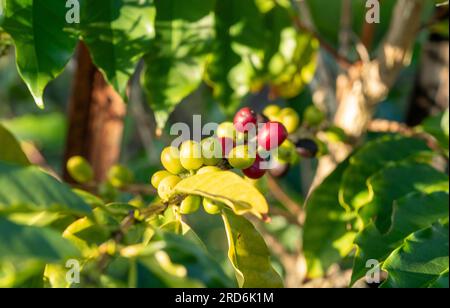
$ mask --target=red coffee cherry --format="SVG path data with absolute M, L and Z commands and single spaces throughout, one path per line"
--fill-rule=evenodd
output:
M 267 150 L 271 150 L 280 146 L 288 137 L 288 133 L 285 127 L 281 123 L 277 122 L 267 122 L 260 130 L 258 133 L 258 145 Z
M 226 137 L 220 137 L 219 140 L 221 146 L 222 152 L 222 158 L 227 158 L 230 151 L 234 148 L 235 144 L 234 140 L 230 138 Z
M 245 107 L 247 108 L 243 108 L 236 113 L 234 120 L 234 124 L 236 131 L 243 133 L 245 133 L 251 130 L 252 129 L 256 129 L 257 122 L 257 115 L 251 108 Z
M 258 179 L 264 176 L 266 172 L 266 170 L 261 168 L 262 167 L 261 164 L 263 161 L 263 159 L 258 155 L 257 154 L 254 164 L 250 167 L 248 168 L 243 170 L 244 175 L 251 179 Z
M 305 158 L 312 158 L 316 157 L 319 151 L 319 147 L 317 143 L 313 140 L 309 139 L 301 139 L 295 144 L 296 148 L 297 154 Z
M 290 169 L 290 164 L 285 162 L 277 161 L 273 164 L 273 165 L 271 169 L 270 168 L 270 173 L 273 177 L 277 178 L 281 178 L 285 176 L 289 171 Z

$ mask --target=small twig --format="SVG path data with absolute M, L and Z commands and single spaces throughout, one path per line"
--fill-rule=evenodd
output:
M 131 228 L 137 221 L 134 211 L 128 215 L 128 216 L 124 218 L 120 225 L 119 230 L 115 234 L 112 239 L 116 245 L 121 243 L 128 232 Z M 168 205 L 167 202 L 163 204 L 155 204 L 139 212 L 140 216 L 146 219 L 163 212 L 167 209 Z M 100 272 L 103 272 L 107 267 L 111 259 L 111 255 L 106 252 L 102 252 L 99 258 L 98 265 Z M 106 245 L 108 243 L 103 243 Z
M 441 154 L 445 157 L 446 156 L 439 144 L 439 142 L 432 136 L 424 132 L 419 131 L 412 127 L 410 127 L 405 124 L 399 122 L 380 119 L 375 119 L 370 122 L 368 128 L 368 132 L 379 133 L 391 133 L 400 134 L 407 137 L 415 137 L 424 140 L 431 149 Z
M 289 213 L 295 217 L 299 225 L 303 225 L 305 217 L 302 207 L 302 205 L 291 199 L 272 176 L 268 175 L 268 185 L 271 193 L 281 204 L 285 206 Z
M 154 195 L 156 194 L 156 190 L 149 185 L 141 184 L 131 184 L 124 187 L 117 189 L 120 191 L 126 193 L 136 194 L 147 195 Z M 92 193 L 96 194 L 99 192 L 99 188 L 100 184 L 98 183 L 90 183 L 88 184 L 73 184 L 72 187 L 75 188 L 85 190 Z
M 335 49 L 332 45 L 325 40 L 316 32 L 304 25 L 300 19 L 296 14 L 293 18 L 294 23 L 297 27 L 298 29 L 306 32 L 310 34 L 319 41 L 320 44 L 322 48 L 330 54 L 342 68 L 347 69 L 353 66 L 354 62 L 339 53 L 339 51 Z
M 399 122 L 386 120 L 382 119 L 374 119 L 369 123 L 368 130 L 369 132 L 382 133 L 398 133 L 403 135 L 410 136 L 414 135 L 416 133 L 413 128 L 410 127 L 405 124 Z

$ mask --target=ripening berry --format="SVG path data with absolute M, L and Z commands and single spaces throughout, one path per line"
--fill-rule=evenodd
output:
M 258 179 L 264 176 L 266 172 L 266 170 L 262 168 L 261 162 L 262 164 L 263 160 L 259 155 L 257 155 L 255 161 L 252 166 L 248 168 L 243 170 L 244 175 L 251 179 Z
M 341 128 L 337 126 L 330 126 L 325 132 L 326 137 L 329 142 L 332 143 L 346 142 L 348 138 L 344 130 Z
M 89 163 L 86 159 L 80 156 L 74 156 L 69 159 L 67 163 L 67 170 L 72 178 L 79 183 L 83 184 L 92 181 L 94 177 L 94 173 L 92 168 Z
M 203 205 L 205 212 L 211 215 L 216 215 L 220 214 L 224 206 L 220 203 L 207 198 L 204 198 L 203 201 Z
M 230 151 L 234 148 L 235 144 L 235 143 L 232 139 L 225 137 L 221 137 L 220 139 L 219 137 L 220 146 L 221 144 L 222 156 L 223 158 L 227 158 Z
M 296 148 L 298 155 L 299 155 L 305 158 L 311 158 L 316 157 L 319 151 L 319 147 L 317 143 L 313 140 L 309 139 L 300 139 L 296 144 Z
M 180 207 L 180 213 L 184 215 L 192 214 L 193 213 L 197 212 L 200 207 L 202 200 L 202 198 L 198 196 L 193 195 L 189 195 L 181 202 Z
M 124 187 L 129 184 L 133 182 L 133 174 L 127 167 L 120 165 L 115 165 L 109 170 L 108 175 L 108 179 L 111 184 L 115 187 L 120 188 Z
M 203 166 L 202 149 L 200 144 L 192 140 L 188 140 L 183 143 L 180 148 L 180 162 L 184 169 L 189 170 L 196 170 Z
M 250 108 L 246 107 L 247 108 L 243 108 L 237 112 L 234 118 L 234 126 L 237 132 L 244 133 L 245 133 L 252 130 L 256 130 L 257 120 L 257 116 L 255 112 Z
M 314 105 L 311 105 L 305 109 L 303 116 L 303 122 L 309 126 L 314 127 L 319 125 L 324 121 L 326 117 L 325 114 Z
M 271 150 L 275 148 L 280 146 L 288 137 L 288 133 L 285 127 L 281 123 L 277 122 L 268 122 L 262 127 L 258 133 L 258 145 L 267 150 Z
M 263 111 L 263 115 L 267 117 L 268 119 L 272 119 L 273 117 L 277 116 L 281 109 L 278 105 L 275 105 L 271 104 L 273 105 L 268 105 Z
M 163 170 L 162 171 L 158 171 L 153 174 L 151 178 L 151 182 L 152 186 L 156 189 L 158 189 L 158 187 L 161 181 L 165 178 L 172 175 L 170 172 Z
M 199 169 L 196 174 L 198 175 L 210 173 L 215 172 L 219 172 L 223 170 L 216 166 L 206 166 Z
M 288 139 L 286 139 L 280 146 L 277 150 L 277 158 L 281 161 L 290 163 L 294 161 L 295 157 L 297 157 L 296 147 L 294 143 Z
M 231 122 L 223 122 L 218 126 L 216 135 L 217 135 L 218 138 L 229 138 L 233 140 L 235 140 L 236 136 L 236 131 L 233 123 Z
M 163 179 L 160 183 L 158 187 L 158 194 L 160 198 L 164 201 L 169 201 L 169 200 L 173 195 L 175 186 L 181 181 L 181 178 L 177 176 L 173 175 L 172 175 Z
M 278 178 L 284 177 L 289 171 L 290 167 L 290 164 L 279 160 L 274 160 L 272 163 L 272 165 L 270 171 L 269 171 L 272 176 Z
M 230 152 L 228 156 L 228 160 L 230 164 L 233 168 L 240 169 L 244 169 L 248 168 L 253 165 L 255 161 L 255 157 L 256 153 L 251 153 L 248 146 L 246 145 L 241 145 L 236 147 Z
M 213 137 L 209 137 L 211 138 L 205 138 L 201 143 L 203 162 L 206 166 L 214 166 L 218 164 L 222 159 L 222 147 L 220 142 L 218 138 Z
M 290 108 L 285 108 L 283 109 L 282 109 L 278 116 L 278 117 L 281 122 L 286 128 L 288 133 L 291 134 L 295 132 L 298 128 L 300 124 L 300 118 L 298 114 L 294 109 Z
M 165 169 L 171 173 L 176 175 L 181 173 L 185 171 L 185 170 L 181 164 L 180 158 L 180 154 L 179 150 L 175 147 L 167 147 L 162 151 L 161 156 L 161 162 Z

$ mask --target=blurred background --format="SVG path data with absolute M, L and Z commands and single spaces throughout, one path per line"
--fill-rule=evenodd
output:
M 14 50 L 5 34 L 0 31 L 0 122 L 25 144 L 28 153 L 36 163 L 49 167 L 62 177 L 70 145 L 68 138 L 71 125 L 78 125 L 71 116 L 71 106 L 80 94 L 76 89 L 77 69 L 83 59 L 83 49 L 79 49 L 62 74 L 50 84 L 45 93 L 45 109 L 38 108 L 16 69 Z M 328 0 L 312 0 L 308 2 L 311 22 L 322 41 L 318 67 L 314 80 L 297 95 L 290 99 L 275 98 L 272 89 L 265 87 L 254 93 L 247 95 L 241 102 L 241 106 L 249 105 L 260 113 L 269 103 L 292 107 L 301 115 L 309 105 L 323 106 L 327 104 L 327 92 L 322 88 L 329 87 L 338 93 L 341 66 L 329 49 L 337 51 L 351 61 L 355 61 L 361 57 L 355 37 L 364 45 L 369 58 L 375 55 L 388 30 L 396 0 L 381 0 L 381 23 L 370 26 L 364 22 L 366 11 L 364 1 Z M 431 1 L 422 18 L 423 29 L 417 33 L 414 45 L 411 64 L 401 71 L 387 98 L 376 106 L 375 119 L 392 121 L 412 126 L 416 125 L 428 116 L 448 109 L 449 95 L 448 69 L 449 62 L 448 6 L 437 6 Z M 204 84 L 175 108 L 165 129 L 161 131 L 157 130 L 153 111 L 149 106 L 139 78 L 144 63 L 140 63 L 129 87 L 129 102 L 122 106 L 127 110 L 119 111 L 123 128 L 119 128 L 120 140 L 118 161 L 132 169 L 138 184 L 148 185 L 151 174 L 161 168 L 159 155 L 161 151 L 173 138 L 169 133 L 170 125 L 180 121 L 192 126 L 192 116 L 198 114 L 202 115 L 204 123 L 230 121 L 230 116 L 216 103 L 210 88 Z M 227 266 L 229 275 L 234 275 L 226 260 L 227 245 L 221 220 L 198 213 L 190 223 L 200 236 L 207 244 L 218 261 Z M 318 164 L 317 160 L 303 162 L 291 169 L 286 177 L 278 182 L 289 201 L 302 203 L 309 190 Z M 294 253 L 301 247 L 302 227 L 291 223 L 281 215 L 274 215 L 272 223 L 265 227 L 267 232 L 279 240 L 288 253 Z M 282 208 L 280 196 L 269 187 L 265 179 L 259 186 L 272 206 Z M 278 271 L 282 273 L 286 270 L 280 259 L 275 258 L 275 264 Z M 134 196 L 123 194 L 123 200 L 129 200 Z M 368 135 L 369 139 L 378 134 L 374 132 Z M 327 113 L 332 120 L 333 115 L 331 111 Z M 327 68 L 325 76 L 322 68 Z

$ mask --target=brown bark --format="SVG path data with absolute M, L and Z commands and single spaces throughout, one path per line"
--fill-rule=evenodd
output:
M 443 111 L 448 108 L 449 104 L 449 43 L 448 39 L 442 40 L 431 38 L 424 46 L 419 70 L 416 77 L 416 82 L 412 96 L 410 108 L 407 117 L 407 124 L 411 126 L 415 126 L 419 124 L 427 117 Z
M 338 106 L 334 120 L 335 124 L 344 129 L 354 144 L 345 146 L 339 145 L 330 147 L 330 155 L 321 160 L 314 183 L 313 188 L 332 172 L 337 164 L 345 159 L 365 134 L 374 114 L 375 108 L 388 94 L 398 77 L 400 71 L 410 63 L 413 44 L 420 28 L 421 15 L 424 8 L 424 2 L 420 0 L 399 0 L 395 7 L 389 30 L 377 57 L 372 60 L 355 64 L 337 78 L 337 95 Z
M 95 66 L 92 62 L 88 49 L 83 43 L 80 42 L 77 53 L 77 69 L 72 87 L 72 93 L 69 104 L 68 117 L 69 124 L 64 157 L 64 166 L 70 157 L 77 155 L 83 156 L 91 163 L 94 170 L 96 181 L 104 180 L 110 167 L 118 161 L 120 153 L 120 148 L 124 125 L 123 120 L 126 113 L 126 107 L 121 98 L 105 80 L 102 74 Z M 65 167 L 63 178 L 69 182 L 73 182 L 68 173 Z

